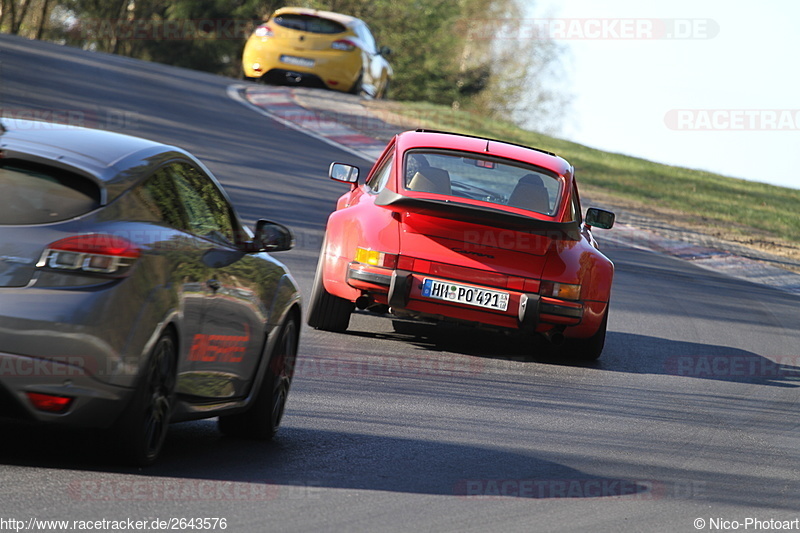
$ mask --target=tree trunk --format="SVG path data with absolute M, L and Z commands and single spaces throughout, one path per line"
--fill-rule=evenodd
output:
M 40 18 L 37 30 L 35 35 L 35 39 L 41 40 L 47 20 L 50 4 L 50 0 L 43 0 L 41 13 L 40 14 Z
M 0 30 L 2 30 L 3 24 L 7 11 L 7 0 L 0 0 Z
M 19 6 L 19 10 L 17 10 L 14 0 L 11 1 L 11 23 L 10 34 L 18 34 L 20 29 L 21 29 L 22 23 L 27 13 L 28 8 L 30 4 L 29 0 L 22 1 Z

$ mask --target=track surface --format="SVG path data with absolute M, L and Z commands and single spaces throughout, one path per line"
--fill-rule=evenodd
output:
M 525 361 L 519 347 L 484 336 L 420 327 L 408 334 L 394 334 L 390 321 L 366 315 L 355 316 L 346 335 L 303 330 L 299 365 L 283 426 L 275 442 L 263 444 L 221 438 L 213 420 L 173 425 L 160 463 L 145 470 L 119 468 L 100 445 L 85 434 L 32 431 L 14 426 L 0 426 L 0 519 L 147 520 L 177 517 L 225 517 L 228 531 L 392 530 L 613 531 L 696 531 L 695 518 L 706 532 L 719 519 L 735 521 L 797 518 L 800 483 L 798 417 L 800 374 L 800 298 L 724 277 L 669 257 L 618 246 L 605 248 L 618 267 L 606 351 L 599 363 L 581 366 Z M 72 120 L 178 145 L 198 155 L 219 177 L 246 219 L 268 218 L 288 224 L 297 233 L 298 249 L 281 255 L 308 295 L 325 220 L 342 188 L 325 177 L 330 160 L 369 164 L 252 112 L 225 96 L 230 79 L 5 36 L 0 36 L 0 102 L 6 114 L 46 117 L 55 113 L 72 113 Z

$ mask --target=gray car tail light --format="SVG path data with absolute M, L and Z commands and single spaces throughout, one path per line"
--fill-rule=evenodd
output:
M 42 268 L 98 274 L 111 275 L 115 277 L 122 277 L 126 275 L 132 265 L 141 254 L 139 248 L 129 241 L 117 236 L 105 234 L 90 234 L 67 237 L 50 244 L 45 250 L 36 266 Z

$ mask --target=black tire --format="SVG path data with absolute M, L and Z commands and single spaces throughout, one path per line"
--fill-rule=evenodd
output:
M 307 317 L 307 324 L 316 329 L 335 332 L 343 332 L 347 330 L 351 315 L 355 308 L 354 302 L 332 295 L 325 290 L 322 279 L 323 261 L 326 244 L 323 243 L 318 262 L 309 301 L 309 309 Z
M 161 335 L 152 349 L 143 373 L 140 377 L 132 401 L 118 421 L 115 430 L 120 449 L 126 461 L 139 466 L 151 465 L 156 460 L 163 446 L 176 400 L 176 380 L 177 344 L 174 335 L 170 330 Z
M 278 339 L 271 353 L 265 374 L 257 394 L 249 408 L 243 412 L 232 415 L 220 416 L 218 426 L 221 432 L 226 435 L 261 440 L 271 440 L 279 428 L 283 415 L 293 375 L 297 353 L 299 327 L 295 318 L 291 316 L 280 330 Z
M 349 92 L 355 95 L 361 95 L 363 88 L 363 70 L 359 75 L 356 81 L 352 87 Z
M 568 339 L 561 349 L 562 354 L 574 360 L 581 361 L 594 361 L 600 358 L 603 350 L 606 336 L 607 329 L 608 309 L 597 332 L 591 337 L 583 339 Z

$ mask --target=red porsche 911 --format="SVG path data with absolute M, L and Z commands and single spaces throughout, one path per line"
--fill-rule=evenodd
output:
M 604 346 L 614 264 L 598 250 L 591 228 L 612 228 L 615 216 L 610 212 L 590 207 L 583 217 L 572 165 L 552 153 L 506 142 L 451 133 L 420 130 L 401 133 L 390 142 L 362 184 L 359 180 L 359 168 L 341 163 L 330 164 L 330 178 L 350 184 L 351 190 L 339 198 L 336 209 L 329 217 L 310 300 L 308 324 L 320 330 L 345 331 L 355 308 L 428 321 L 452 321 L 488 329 L 537 333 L 546 337 L 558 353 L 581 359 L 598 359 Z

